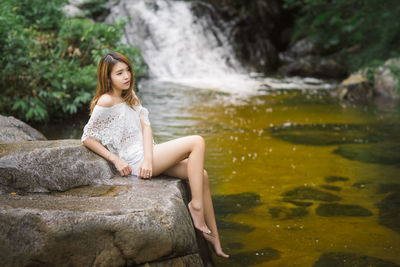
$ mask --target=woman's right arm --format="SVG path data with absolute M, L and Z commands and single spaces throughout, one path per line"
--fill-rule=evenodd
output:
M 109 161 L 113 163 L 116 168 L 120 173 L 123 176 L 127 175 L 132 174 L 132 170 L 129 164 L 124 160 L 120 158 L 116 155 L 112 153 L 108 150 L 98 141 L 92 138 L 88 137 L 83 143 L 84 145 L 93 151 Z

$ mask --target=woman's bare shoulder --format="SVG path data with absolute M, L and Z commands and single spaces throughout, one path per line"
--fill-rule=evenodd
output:
M 114 99 L 110 95 L 105 93 L 106 94 L 101 95 L 96 104 L 103 107 L 112 107 L 115 103 Z

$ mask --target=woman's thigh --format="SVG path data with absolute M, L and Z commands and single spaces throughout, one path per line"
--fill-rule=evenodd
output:
M 187 164 L 188 159 L 184 159 L 163 172 L 163 174 L 165 174 L 172 177 L 176 177 L 182 179 L 188 179 Z
M 188 157 L 192 149 L 196 142 L 205 142 L 200 136 L 193 135 L 191 136 L 187 136 L 168 141 L 164 143 L 158 144 L 154 146 L 153 155 L 153 176 L 156 176 L 164 172 L 172 167 L 176 165 Z

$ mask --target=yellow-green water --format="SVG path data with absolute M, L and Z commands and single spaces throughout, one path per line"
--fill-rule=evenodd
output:
M 275 91 L 251 97 L 235 97 L 217 92 L 149 82 L 142 84 L 140 94 L 143 104 L 149 109 L 155 140 L 159 143 L 188 134 L 200 134 L 205 138 L 207 145 L 205 166 L 209 174 L 222 244 L 226 252 L 233 256 L 230 260 L 214 258 L 216 266 L 312 266 L 326 253 L 333 252 L 342 253 L 336 258 L 329 258 L 315 266 L 394 266 L 389 263 L 400 264 L 400 202 L 399 198 L 400 170 L 400 104 L 392 102 L 374 103 L 368 106 L 346 106 L 332 98 L 326 91 Z M 316 212 L 327 203 L 337 203 L 357 208 L 338 215 L 328 211 L 328 215 Z M 284 195 L 297 190 L 311 190 L 312 194 L 294 197 L 291 203 Z M 341 200 L 328 201 L 319 199 L 314 193 L 321 194 L 328 193 Z M 81 138 L 75 129 L 69 135 L 53 133 L 58 138 Z M 339 181 L 329 182 L 331 176 L 339 177 Z
M 376 205 L 390 193 L 377 193 L 377 189 L 380 184 L 400 184 L 400 166 L 361 162 L 345 158 L 332 152 L 341 144 L 331 145 L 312 145 L 298 144 L 282 140 L 271 135 L 269 130 L 276 126 L 285 124 L 289 127 L 295 124 L 344 125 L 363 125 L 368 128 L 378 127 L 383 123 L 394 123 L 393 131 L 399 128 L 399 110 L 394 107 L 388 110 L 381 111 L 374 105 L 368 108 L 362 107 L 346 107 L 334 101 L 324 93 L 303 93 L 294 91 L 285 93 L 262 95 L 242 100 L 241 104 L 230 104 L 226 99 L 201 101 L 188 108 L 198 122 L 192 129 L 205 137 L 207 144 L 207 153 L 206 166 L 211 178 L 213 195 L 226 195 L 250 192 L 260 195 L 258 204 L 236 214 L 232 212 L 220 220 L 232 222 L 252 227 L 252 231 L 244 231 L 234 226 L 221 231 L 222 243 L 227 252 L 241 257 L 234 257 L 232 261 L 215 259 L 218 266 L 312 266 L 323 253 L 330 252 L 353 253 L 378 258 L 400 264 L 400 233 L 379 224 L 379 210 Z M 299 187 L 309 187 L 341 197 L 342 199 L 333 203 L 357 205 L 372 212 L 372 216 L 320 216 L 316 214 L 316 207 L 326 201 L 310 200 L 302 200 L 313 203 L 302 211 L 309 213 L 292 218 L 284 214 L 297 206 L 283 201 L 283 194 Z M 263 249 L 269 248 L 279 251 L 279 258 L 270 259 L 262 254 Z M 383 138 L 382 142 L 399 142 L 399 132 L 388 133 L 390 141 Z M 330 176 L 341 176 L 349 180 L 329 183 L 324 179 Z M 246 205 L 246 197 L 239 198 L 228 205 Z M 362 137 L 364 142 L 368 142 L 368 136 L 362 130 L 355 134 Z M 273 217 L 270 211 L 277 208 L 283 211 L 277 216 Z M 324 185 L 336 186 L 338 191 L 323 189 Z M 361 147 L 368 147 L 372 144 L 358 144 L 356 139 L 356 144 Z

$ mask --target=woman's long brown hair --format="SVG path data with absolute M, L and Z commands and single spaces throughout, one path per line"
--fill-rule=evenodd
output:
M 112 69 L 117 62 L 122 62 L 128 65 L 129 69 L 131 73 L 131 81 L 130 86 L 128 90 L 123 90 L 121 96 L 128 105 L 133 108 L 134 105 L 140 104 L 140 100 L 136 95 L 133 88 L 135 82 L 134 75 L 131 64 L 127 58 L 123 55 L 117 52 L 109 52 L 101 58 L 98 65 L 97 74 L 97 86 L 95 94 L 91 102 L 90 107 L 90 116 L 92 113 L 94 108 L 97 103 L 98 99 L 104 94 L 108 92 L 112 92 L 111 81 L 111 73 Z

